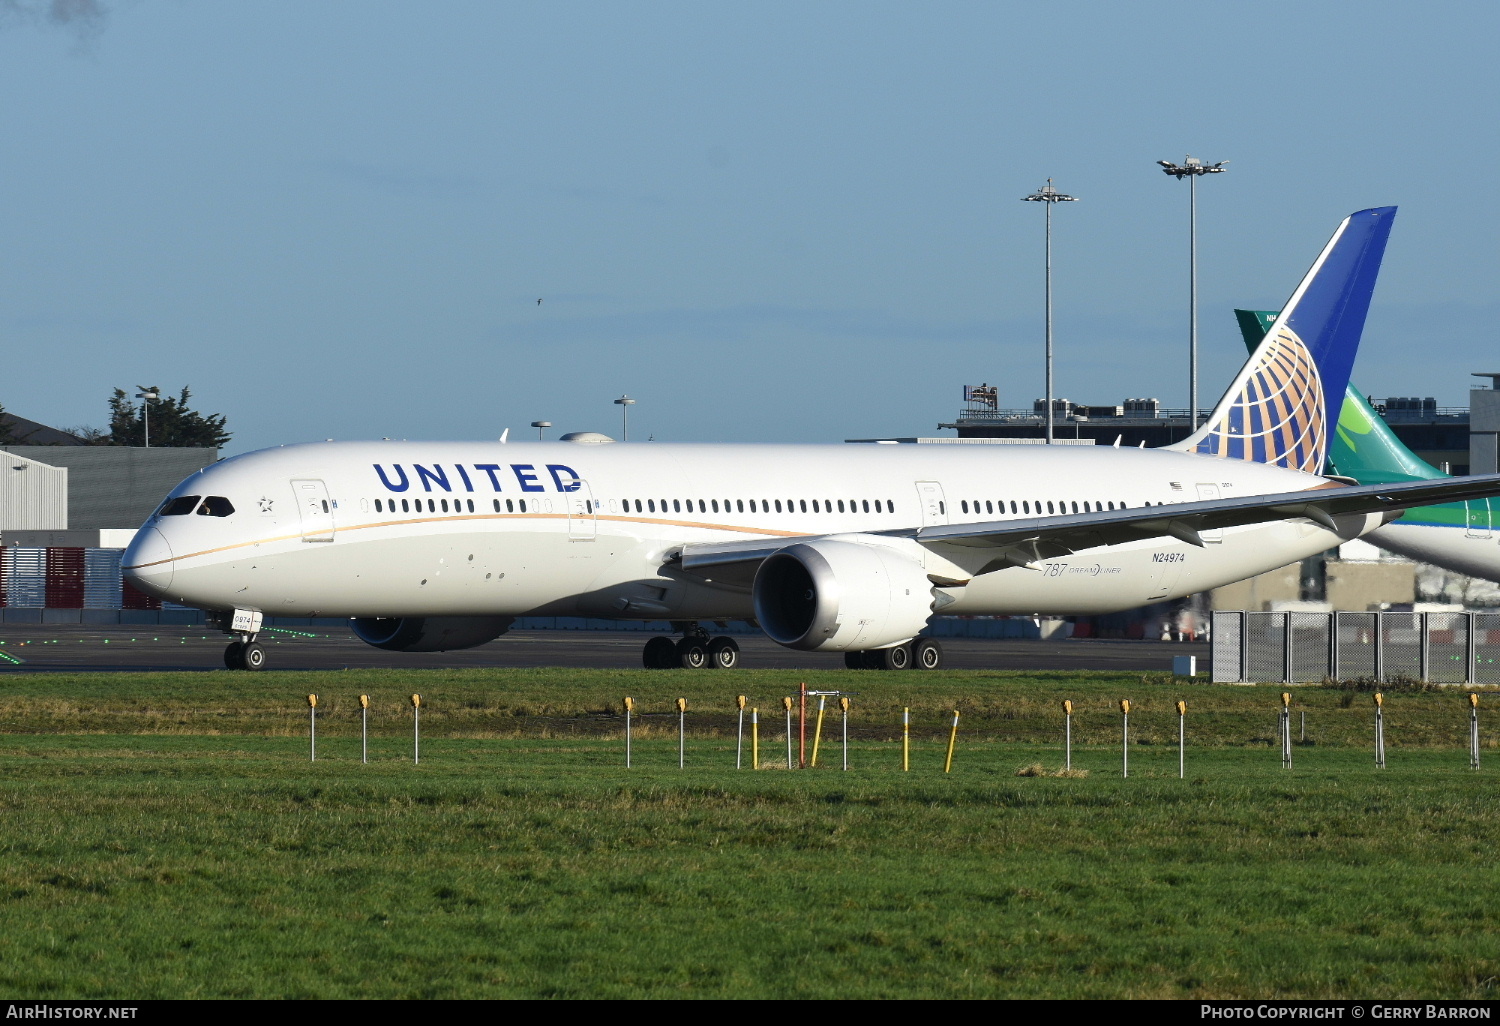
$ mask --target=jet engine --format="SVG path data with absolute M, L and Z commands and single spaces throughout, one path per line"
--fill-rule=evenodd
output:
M 451 616 L 446 617 L 388 618 L 356 618 L 352 620 L 352 629 L 359 639 L 375 647 L 391 651 L 414 652 L 432 652 L 471 648 L 493 640 L 508 630 L 514 618 L 502 616 Z
M 785 646 L 806 651 L 861 651 L 905 643 L 922 631 L 933 611 L 934 596 L 931 585 L 917 557 L 886 544 L 832 539 L 794 544 L 777 551 L 762 562 L 753 584 L 754 615 L 769 638 Z

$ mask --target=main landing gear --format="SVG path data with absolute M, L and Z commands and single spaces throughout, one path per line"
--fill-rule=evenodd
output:
M 702 628 L 693 624 L 679 641 L 659 634 L 647 641 L 643 650 L 643 666 L 648 669 L 702 668 L 735 669 L 740 665 L 740 648 L 732 638 L 725 636 L 710 637 Z
M 942 667 L 943 656 L 940 644 L 932 638 L 921 637 L 912 642 L 888 648 L 855 652 L 846 652 L 844 656 L 846 669 L 903 670 L 909 669 L 936 670 Z

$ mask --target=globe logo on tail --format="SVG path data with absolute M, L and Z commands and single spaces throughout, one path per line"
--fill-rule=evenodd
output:
M 1262 462 L 1310 473 L 1320 473 L 1326 461 L 1328 441 L 1325 396 L 1317 366 L 1304 341 L 1284 325 L 1259 348 L 1255 359 L 1240 378 L 1239 391 L 1208 426 L 1196 447 L 1197 452 L 1218 457 Z

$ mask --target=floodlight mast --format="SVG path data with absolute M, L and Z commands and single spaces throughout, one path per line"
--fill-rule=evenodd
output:
M 629 406 L 636 404 L 637 401 L 625 395 L 613 401 L 615 405 L 622 405 L 622 441 L 628 441 L 628 410 Z
M 1032 194 L 1022 198 L 1022 201 L 1041 202 L 1046 205 L 1045 284 L 1045 319 L 1046 325 L 1045 366 L 1046 416 L 1045 439 L 1047 444 L 1052 444 L 1054 437 L 1052 280 L 1052 207 L 1056 202 L 1077 202 L 1077 198 L 1062 193 L 1053 186 L 1051 177 L 1046 185 Z
M 149 402 L 160 398 L 159 392 L 146 386 L 138 386 L 141 390 L 134 396 L 143 400 L 142 405 L 144 442 L 144 447 L 149 449 Z
M 1181 166 L 1162 159 L 1158 163 L 1166 174 L 1180 180 L 1185 177 L 1190 181 L 1190 400 L 1191 434 L 1197 431 L 1199 423 L 1197 354 L 1198 350 L 1197 331 L 1196 219 L 1196 178 L 1202 175 L 1225 172 L 1228 161 L 1222 161 L 1209 165 L 1188 155 Z

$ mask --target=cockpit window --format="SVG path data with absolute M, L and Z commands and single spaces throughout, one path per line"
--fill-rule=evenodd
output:
M 196 512 L 200 515 L 220 517 L 228 517 L 235 511 L 232 504 L 226 497 L 218 496 L 210 496 L 205 498 L 202 505 Z
M 194 495 L 189 496 L 181 496 L 167 500 L 159 510 L 157 515 L 164 516 L 176 516 L 190 514 L 198 503 L 201 497 Z

